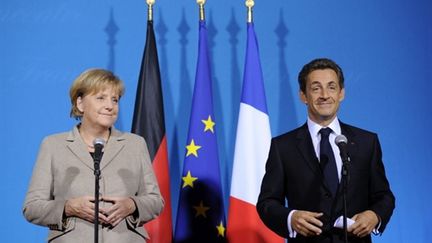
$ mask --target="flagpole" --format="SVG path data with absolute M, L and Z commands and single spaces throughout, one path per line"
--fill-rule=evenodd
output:
M 152 21 L 153 19 L 153 6 L 155 2 L 155 0 L 146 0 L 148 7 L 148 21 Z
M 196 1 L 199 6 L 200 21 L 204 21 L 205 19 L 205 14 L 204 7 L 206 0 L 198 0 Z
M 252 23 L 253 21 L 253 13 L 252 9 L 254 5 L 254 0 L 246 0 L 245 3 L 246 6 L 248 10 L 247 15 L 247 23 Z

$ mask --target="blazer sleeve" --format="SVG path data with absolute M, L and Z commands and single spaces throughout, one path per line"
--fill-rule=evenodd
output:
M 140 159 L 142 175 L 140 178 L 139 189 L 136 195 L 131 197 L 134 201 L 137 207 L 138 212 L 138 216 L 129 216 L 127 219 L 130 223 L 137 227 L 141 226 L 145 223 L 157 217 L 161 212 L 164 206 L 164 201 L 161 195 L 155 174 L 154 173 L 145 141 L 141 136 L 139 144 L 141 149 L 142 156 Z
M 39 225 L 48 227 L 53 230 L 66 230 L 69 226 L 68 221 L 63 220 L 63 216 L 65 201 L 64 199 L 58 199 L 53 197 L 53 183 L 54 185 L 52 166 L 53 159 L 52 158 L 52 153 L 54 146 L 52 139 L 48 138 L 43 139 L 34 168 L 28 191 L 25 200 L 23 210 L 24 217 L 30 222 Z
M 391 190 L 390 191 L 390 186 L 385 174 L 385 170 L 384 165 L 382 159 L 382 153 L 380 144 L 376 133 L 374 137 L 373 148 L 373 152 L 371 162 L 371 174 L 372 172 L 370 187 L 371 187 L 370 200 L 371 201 L 370 208 L 373 211 L 380 217 L 381 223 L 380 228 L 378 229 L 381 234 L 389 221 L 395 207 L 395 198 Z
M 256 205 L 257 211 L 261 219 L 267 227 L 281 236 L 287 238 L 289 233 L 288 230 L 287 219 L 290 210 L 285 207 L 284 170 L 276 140 L 272 139 L 270 150 L 266 166 L 266 171 L 262 181 L 260 194 Z

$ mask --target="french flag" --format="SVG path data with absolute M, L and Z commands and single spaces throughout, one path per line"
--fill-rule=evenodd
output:
M 239 243 L 284 242 L 284 239 L 280 237 L 266 227 L 259 217 L 255 208 L 260 190 L 261 182 L 265 172 L 265 165 L 270 147 L 271 139 L 271 133 L 269 119 L 266 102 L 265 91 L 257 41 L 252 21 L 249 22 L 247 28 L 247 45 L 243 84 L 237 129 L 234 157 L 229 204 L 227 237 L 230 243 Z

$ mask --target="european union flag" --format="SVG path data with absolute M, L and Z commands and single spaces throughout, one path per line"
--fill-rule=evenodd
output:
M 215 130 L 216 124 L 213 109 L 212 85 L 207 46 L 207 32 L 205 21 L 201 20 L 199 24 L 199 42 L 198 59 L 190 120 L 182 178 L 182 182 L 180 194 L 174 242 L 226 242 L 225 234 L 226 224 L 223 203 L 220 175 L 219 160 L 216 135 Z

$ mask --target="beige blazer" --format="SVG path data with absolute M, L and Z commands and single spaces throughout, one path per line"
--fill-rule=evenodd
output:
M 64 204 L 67 199 L 82 196 L 94 196 L 95 185 L 93 159 L 87 150 L 87 146 L 80 137 L 78 129 L 74 127 L 72 131 L 49 136 L 43 139 L 24 204 L 23 213 L 28 221 L 38 225 L 46 226 L 50 229 L 47 241 L 55 243 L 80 243 L 93 242 L 94 236 L 94 228 L 93 223 L 73 217 L 63 221 Z M 142 242 L 149 238 L 147 233 L 142 225 L 158 216 L 164 205 L 153 170 L 145 142 L 142 137 L 129 133 L 124 133 L 112 128 L 111 135 L 105 146 L 104 153 L 100 165 L 101 170 L 100 191 L 101 196 L 124 196 L 131 197 L 136 203 L 139 215 L 136 219 L 130 215 L 112 229 L 100 226 L 99 231 L 99 243 Z M 108 202 L 101 202 L 100 207 L 106 207 Z

